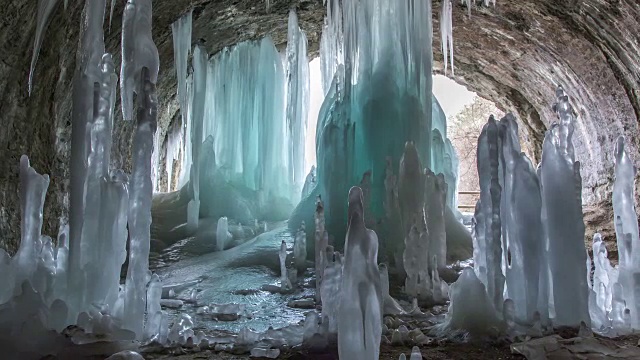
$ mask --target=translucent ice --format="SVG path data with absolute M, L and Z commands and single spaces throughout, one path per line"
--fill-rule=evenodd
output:
M 228 241 L 232 239 L 232 237 L 228 230 L 228 219 L 225 217 L 221 217 L 218 221 L 217 225 L 216 238 L 216 244 L 218 251 L 223 251 Z
M 303 223 L 300 228 L 295 237 L 293 253 L 294 252 L 295 267 L 301 275 L 306 269 L 306 259 L 307 255 L 306 246 L 306 233 L 305 228 Z
M 177 94 L 181 112 L 182 123 L 184 129 L 189 120 L 187 116 L 187 111 L 189 99 L 187 92 L 187 74 L 188 56 L 191 51 L 192 23 L 192 10 L 190 10 L 171 25 L 172 29 L 174 57 L 174 61 L 176 65 L 177 79 L 178 85 L 177 90 Z
M 286 112 L 289 137 L 289 155 L 294 186 L 301 190 L 305 180 L 304 155 L 309 103 L 309 61 L 307 57 L 307 38 L 298 25 L 298 18 L 295 10 L 290 10 L 288 24 L 288 35 L 286 53 L 287 64 L 286 68 L 287 90 L 287 107 Z
M 377 235 L 373 231 L 366 228 L 364 224 L 364 214 L 362 202 L 362 189 L 355 187 L 349 191 L 349 224 L 345 246 L 345 256 L 341 289 L 341 298 L 338 316 L 338 350 L 340 358 L 351 359 L 377 359 L 379 355 L 382 326 L 381 306 L 382 306 L 380 278 L 377 265 L 378 245 Z
M 545 135 L 540 172 L 544 218 L 543 224 L 547 236 L 546 245 L 548 249 L 552 291 L 555 314 L 554 324 L 578 326 L 582 320 L 590 324 L 588 305 L 588 290 L 587 279 L 584 275 L 584 267 L 586 263 L 586 253 L 584 243 L 584 233 L 585 229 L 583 220 L 580 193 L 577 189 L 581 189 L 580 166 L 575 160 L 572 139 L 574 128 L 574 112 L 562 87 L 559 86 L 556 92 L 557 101 L 554 107 L 559 121 L 551 126 Z
M 452 0 L 445 0 L 441 3 L 442 9 L 441 8 L 440 25 L 441 39 L 442 49 L 442 53 L 444 57 L 445 75 L 448 67 L 448 65 L 450 59 L 451 65 L 452 76 L 454 72 L 453 49 L 453 30 L 452 17 L 453 9 Z
M 615 225 L 619 255 L 619 281 L 622 286 L 624 299 L 630 311 L 631 319 L 631 326 L 635 329 L 640 328 L 640 297 L 636 294 L 640 284 L 640 240 L 638 232 L 638 221 L 635 206 L 635 180 L 636 170 L 625 149 L 625 138 L 621 136 L 617 141 L 615 152 L 615 181 L 613 187 L 613 201 Z
M 150 82 L 156 84 L 159 68 L 159 58 L 158 51 L 153 41 L 151 29 L 152 15 L 152 0 L 128 0 L 125 6 L 122 23 L 122 63 L 120 79 L 122 109 L 124 120 L 132 120 L 134 113 L 133 94 L 143 95 L 140 87 L 142 83 L 141 72 L 144 67 L 148 69 Z

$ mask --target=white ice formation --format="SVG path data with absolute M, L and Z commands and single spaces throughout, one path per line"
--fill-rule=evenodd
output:
M 625 149 L 625 138 L 621 135 L 617 141 L 614 157 L 615 161 L 615 180 L 613 186 L 614 223 L 616 231 L 619 265 L 612 267 L 609 261 L 606 246 L 600 235 L 596 234 L 593 241 L 593 261 L 595 270 L 590 285 L 589 307 L 593 328 L 610 335 L 616 335 L 625 334 L 640 328 L 640 302 L 635 290 L 639 287 L 638 275 L 640 267 L 637 257 L 640 250 L 637 249 L 640 240 L 638 236 L 638 223 L 635 206 L 635 178 L 636 170 Z
M 304 223 L 301 226 L 300 230 L 296 233 L 294 241 L 294 246 L 293 250 L 296 269 L 297 269 L 299 274 L 302 274 L 306 269 L 307 252 L 306 233 Z
M 44 199 L 49 177 L 38 175 L 24 155 L 21 160 L 22 240 L 18 253 L 12 258 L 2 251 L 3 272 L 1 301 L 2 339 L 8 331 L 15 335 L 23 331 L 34 331 L 18 337 L 37 339 L 47 335 L 36 329 L 52 329 L 60 331 L 68 325 L 77 324 L 86 333 L 92 333 L 113 340 L 147 340 L 159 334 L 159 305 L 161 286 L 157 277 L 150 277 L 148 265 L 151 198 L 151 159 L 156 122 L 157 101 L 153 79 L 157 78 L 157 69 L 142 68 L 138 77 L 139 108 L 133 143 L 133 172 L 130 180 L 122 171 L 109 169 L 117 80 L 113 59 L 104 49 L 103 30 L 106 0 L 98 0 L 85 3 L 80 53 L 74 78 L 70 224 L 69 232 L 61 226 L 57 250 L 53 248 L 51 238 L 41 234 Z M 120 286 L 120 272 L 128 254 L 129 260 L 127 276 L 124 286 Z M 151 34 L 151 21 L 141 21 L 136 28 L 141 33 Z M 38 322 L 20 316 L 37 312 L 44 314 Z M 150 4 L 146 11 L 150 20 L 151 10 Z M 126 247 L 128 237 L 131 241 L 128 253 Z M 28 351 L 48 351 L 44 347 Z M 137 52 L 137 43 L 130 49 Z M 25 321 L 32 324 L 25 328 Z M 38 346 L 47 347 L 42 341 Z
M 124 120 L 132 120 L 134 116 L 134 109 L 133 98 L 134 93 L 141 95 L 141 72 L 144 67 L 149 68 L 150 81 L 154 84 L 156 83 L 159 69 L 159 58 L 158 51 L 153 41 L 151 29 L 152 15 L 152 0 L 128 0 L 125 6 L 122 23 L 122 62 L 120 78 L 121 99 L 123 116 Z
M 225 217 L 221 217 L 218 221 L 217 225 L 216 236 L 216 245 L 218 251 L 223 251 L 228 241 L 232 240 L 232 236 L 229 232 L 228 219 Z
M 290 10 L 288 22 L 288 39 L 286 51 L 286 77 L 287 81 L 286 88 L 287 97 L 286 106 L 286 113 L 289 141 L 289 155 L 290 171 L 293 175 L 292 183 L 300 192 L 306 179 L 305 168 L 305 144 L 309 106 L 309 60 L 307 56 L 307 38 L 298 25 L 298 18 L 295 10 Z
M 474 217 L 474 274 L 465 273 L 451 289 L 452 305 L 448 316 L 451 327 L 477 331 L 480 324 L 472 322 L 454 324 L 457 319 L 464 319 L 469 310 L 464 306 L 458 305 L 471 295 L 463 293 L 475 286 L 477 294 L 473 298 L 481 298 L 477 278 L 486 294 L 493 314 L 488 314 L 487 327 L 496 327 L 492 318 L 500 318 L 509 330 L 516 324 L 531 326 L 535 324 L 562 326 L 578 326 L 583 322 L 590 325 L 587 259 L 584 243 L 584 227 L 581 205 L 579 163 L 575 161 L 572 140 L 574 121 L 574 112 L 561 86 L 556 91 L 557 101 L 554 107 L 559 120 L 547 131 L 543 147 L 542 162 L 537 173 L 520 148 L 516 120 L 510 113 L 498 122 L 492 116 L 483 129 L 478 141 L 478 170 L 481 193 Z M 595 241 L 596 269 L 594 284 L 609 284 L 609 266 L 599 241 Z M 607 296 L 603 295 L 597 302 L 607 307 Z M 462 285 L 466 282 L 468 290 Z
M 450 60 L 452 76 L 454 73 L 453 46 L 453 7 L 452 0 L 443 0 L 441 4 L 440 24 L 441 42 L 442 53 L 444 58 L 444 73 L 446 74 Z
M 348 229 L 345 244 L 345 251 L 338 317 L 338 350 L 340 358 L 359 360 L 377 359 L 379 356 L 382 326 L 382 303 L 380 277 L 377 264 L 378 248 L 378 239 L 376 233 L 365 227 L 362 191 L 359 187 L 353 187 L 349 193 Z
M 444 225 L 444 215 L 446 204 L 447 187 L 442 175 L 437 176 L 428 169 L 423 170 L 416 148 L 413 143 L 409 142 L 405 145 L 405 151 L 400 163 L 400 167 L 398 183 L 398 200 L 404 234 L 405 246 L 403 256 L 403 266 L 407 275 L 405 283 L 405 293 L 411 297 L 426 303 L 439 303 L 446 299 L 448 290 L 445 282 L 440 280 L 438 270 L 443 268 L 446 264 L 446 235 Z

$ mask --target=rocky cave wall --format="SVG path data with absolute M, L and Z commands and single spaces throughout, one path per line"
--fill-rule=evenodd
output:
M 580 119 L 575 139 L 578 158 L 582 161 L 583 188 L 591 230 L 610 230 L 612 219 L 608 200 L 612 181 L 613 147 L 617 135 L 626 134 L 636 163 L 640 157 L 637 120 L 640 114 L 639 75 L 640 6 L 635 0 L 531 1 L 500 0 L 495 8 L 474 8 L 469 19 L 465 8 L 454 0 L 454 42 L 456 69 L 455 80 L 495 103 L 504 110 L 516 113 L 520 119 L 526 150 L 538 161 L 545 129 L 555 118 L 551 110 L 556 83 L 563 84 L 572 98 Z M 27 81 L 35 31 L 36 0 L 7 0 L 0 9 L 0 157 L 0 246 L 13 253 L 19 243 L 18 161 L 21 154 L 28 154 L 34 167 L 51 176 L 44 217 L 44 232 L 51 235 L 57 234 L 59 217 L 65 217 L 68 206 L 71 86 L 79 37 L 79 22 L 84 2 L 80 0 L 70 1 L 66 13 L 59 0 L 46 34 L 35 74 L 34 90 L 30 98 L 27 93 Z M 288 8 L 298 8 L 300 22 L 309 39 L 311 56 L 317 53 L 324 10 L 321 0 L 275 0 L 268 14 L 262 0 L 172 0 L 154 2 L 154 39 L 160 52 L 159 99 L 159 135 L 164 148 L 168 126 L 180 120 L 177 104 L 171 29 L 170 24 L 193 5 L 193 42 L 202 44 L 212 54 L 227 46 L 249 39 L 259 39 L 268 34 L 280 48 L 285 48 Z M 131 123 L 123 123 L 118 112 L 114 132 L 113 166 L 130 170 Z M 105 25 L 106 47 L 120 66 L 120 33 L 123 2 L 118 1 L 110 32 L 108 28 L 108 10 Z M 434 1 L 434 42 L 436 69 L 442 69 L 438 28 L 439 1 Z M 166 188 L 164 170 L 160 170 L 161 188 Z

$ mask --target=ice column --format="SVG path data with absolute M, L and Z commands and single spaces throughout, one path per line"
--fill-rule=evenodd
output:
M 38 6 L 36 28 L 33 51 L 29 75 L 28 90 L 30 95 L 33 87 L 33 78 L 36 65 L 46 29 L 49 23 L 50 17 L 57 2 L 57 0 L 38 0 Z
M 496 312 L 501 313 L 503 304 L 504 276 L 502 272 L 502 253 L 500 211 L 501 188 L 499 178 L 499 128 L 492 115 L 484 127 L 478 140 L 477 159 L 481 194 L 479 202 L 476 208 L 476 241 L 478 258 L 476 267 L 479 273 L 478 277 L 486 286 L 489 298 Z
M 301 190 L 305 180 L 305 144 L 309 104 L 309 61 L 307 57 L 307 38 L 298 25 L 298 19 L 295 10 L 291 10 L 289 14 L 288 27 L 288 39 L 286 52 L 287 62 L 286 72 L 287 86 L 287 107 L 286 112 L 289 135 L 291 138 L 289 152 L 291 168 L 290 170 L 293 176 L 292 181 L 298 191 L 296 195 Z
M 575 161 L 572 140 L 574 125 L 574 112 L 562 87 L 559 86 L 556 93 L 558 102 L 553 106 L 559 118 L 559 123 L 554 123 L 545 135 L 540 172 L 540 176 L 545 215 L 544 229 L 547 235 L 547 245 L 549 257 L 554 308 L 555 312 L 554 325 L 578 326 L 582 320 L 589 325 L 590 321 L 588 307 L 588 290 L 587 281 L 583 270 L 586 263 L 586 253 L 584 243 L 584 228 L 580 195 L 581 181 L 579 174 L 579 163 Z
M 636 170 L 625 149 L 625 138 L 621 135 L 617 140 L 615 152 L 615 181 L 613 187 L 613 201 L 615 225 L 619 255 L 619 281 L 622 286 L 624 299 L 630 311 L 632 328 L 640 329 L 640 295 L 636 294 L 640 286 L 640 242 L 637 215 L 635 207 L 635 180 Z
M 70 198 L 69 221 L 70 230 L 69 239 L 69 286 L 78 292 L 70 293 L 69 300 L 73 307 L 78 308 L 82 306 L 82 299 L 76 295 L 84 291 L 82 263 L 82 237 L 85 208 L 85 185 L 87 174 L 87 160 L 90 150 L 90 141 L 87 141 L 87 135 L 94 117 L 94 99 L 95 83 L 100 83 L 103 75 L 100 65 L 105 53 L 103 31 L 105 0 L 95 0 L 97 1 L 86 2 L 83 17 L 82 27 L 81 54 L 77 63 L 73 81 L 73 96 L 70 180 Z
M 193 112 L 191 121 L 193 122 L 191 129 L 191 143 L 192 163 L 190 171 L 190 185 L 192 197 L 188 205 L 187 223 L 189 228 L 193 229 L 197 228 L 200 210 L 200 155 L 203 138 L 203 131 L 205 111 L 205 104 L 207 96 L 206 86 L 207 76 L 207 53 L 200 46 L 196 46 L 194 52 L 193 58 L 194 74 L 194 82 L 193 89 L 194 93 L 192 106 Z
M 153 74 L 149 68 L 143 67 L 141 72 L 140 99 L 140 106 L 138 110 L 138 119 L 133 141 L 133 170 L 130 188 L 129 228 L 130 236 L 129 264 L 126 281 L 126 286 L 124 322 L 125 327 L 135 332 L 138 338 L 142 338 L 146 304 L 146 286 L 149 280 L 148 266 L 150 239 L 152 184 L 151 179 L 151 156 L 153 152 L 153 139 L 157 126 L 157 98 L 155 85 L 151 80 L 157 78 L 157 73 Z
M 159 68 L 159 57 L 157 49 L 153 41 L 151 28 L 152 18 L 152 0 L 128 0 L 124 10 L 122 24 L 122 62 L 120 80 L 122 111 L 125 120 L 132 120 L 134 111 L 133 94 L 137 93 L 141 97 L 143 89 L 139 88 L 144 81 L 141 77 L 141 70 L 145 67 L 149 70 L 150 82 L 156 84 Z
M 377 264 L 378 246 L 378 239 L 375 232 L 366 228 L 364 222 L 364 212 L 362 200 L 362 190 L 354 186 L 349 192 L 348 228 L 345 243 L 345 254 L 341 290 L 341 299 L 338 314 L 338 347 L 339 357 L 343 359 L 363 360 L 378 359 L 379 355 L 382 329 L 382 321 L 381 306 L 382 306 L 380 277 Z

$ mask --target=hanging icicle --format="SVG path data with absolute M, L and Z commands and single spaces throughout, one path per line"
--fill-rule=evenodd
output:
M 34 41 L 34 46 L 31 63 L 28 84 L 28 91 L 30 96 L 33 86 L 33 77 L 35 68 L 38 58 L 43 39 L 44 33 L 49 22 L 50 17 L 57 2 L 57 0 L 39 0 L 38 5 L 37 18 L 36 33 Z M 66 0 L 65 2 L 65 10 L 66 8 Z
M 440 26 L 442 50 L 444 61 L 445 75 L 446 75 L 448 67 L 449 62 L 450 60 L 452 75 L 454 75 L 453 45 L 453 37 L 452 30 L 453 32 L 452 20 L 453 6 L 451 0 L 444 0 L 442 4 L 441 14 L 440 21 Z

